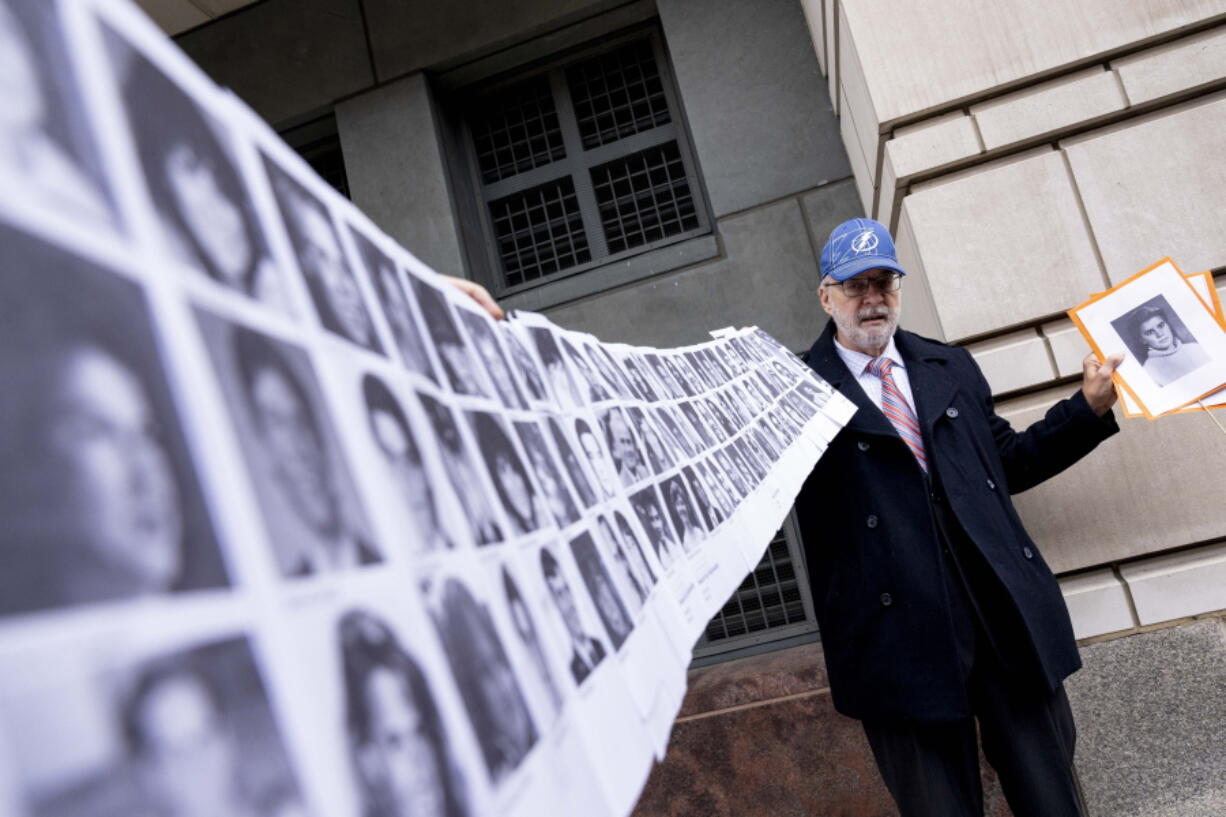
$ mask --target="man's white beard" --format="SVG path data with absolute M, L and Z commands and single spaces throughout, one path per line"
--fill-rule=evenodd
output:
M 839 331 L 854 346 L 860 349 L 875 349 L 883 347 L 889 342 L 897 327 L 898 313 L 885 305 L 860 310 L 847 321 L 835 320 Z M 886 324 L 878 328 L 866 328 L 859 324 L 861 320 L 870 317 L 886 317 Z

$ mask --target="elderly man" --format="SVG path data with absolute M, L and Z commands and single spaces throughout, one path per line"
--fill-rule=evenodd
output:
M 1119 429 L 1110 410 L 1116 398 L 1110 377 L 1119 360 L 1085 359 L 1082 387 L 1027 429 L 1018 433 L 994 412 L 991 389 L 968 352 L 898 329 L 903 275 L 886 227 L 869 219 L 854 219 L 836 227 L 821 254 L 820 303 L 832 319 L 806 356 L 807 364 L 860 408 L 811 473 L 797 503 L 835 708 L 862 722 L 882 776 L 904 817 L 983 815 L 976 727 L 1015 817 L 1082 815 L 1072 767 L 1075 728 L 1061 681 L 1081 666 L 1069 617 L 1053 574 L 1024 530 L 1009 497 L 1066 469 Z

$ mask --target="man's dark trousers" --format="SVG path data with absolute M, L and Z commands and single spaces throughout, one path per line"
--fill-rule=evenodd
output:
M 984 812 L 978 746 L 981 739 L 985 755 L 997 774 L 1014 817 L 1082 817 L 1080 795 L 1072 768 L 1076 726 L 1062 685 L 1051 695 L 1024 672 L 1033 659 L 1028 656 L 1011 657 L 997 648 L 999 642 L 1016 648 L 1025 642 L 1008 636 L 1017 627 L 1016 614 L 945 505 L 940 489 L 933 487 L 933 504 L 946 565 L 945 582 L 955 626 L 959 658 L 974 718 L 930 723 L 894 720 L 866 720 L 862 723 L 879 769 L 903 817 L 982 817 Z

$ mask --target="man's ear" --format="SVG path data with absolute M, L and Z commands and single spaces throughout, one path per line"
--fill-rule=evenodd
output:
M 833 315 L 830 299 L 830 288 L 819 283 L 818 292 L 819 300 L 824 311 L 829 315 Z

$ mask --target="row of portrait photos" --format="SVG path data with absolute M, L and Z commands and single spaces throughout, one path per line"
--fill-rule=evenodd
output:
M 749 329 L 673 351 L 604 343 L 529 314 L 496 323 L 342 199 L 239 100 L 216 87 L 131 4 L 106 0 L 0 0 L 0 41 L 11 65 L 0 133 L 0 678 L 0 813 L 20 815 L 448 815 L 569 813 L 628 814 L 677 713 L 691 643 L 752 566 L 782 517 L 751 513 L 769 496 L 791 495 L 845 415 L 836 395 L 766 333 Z

